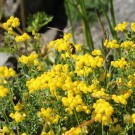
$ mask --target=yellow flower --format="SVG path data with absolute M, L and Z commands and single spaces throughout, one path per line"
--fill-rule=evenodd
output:
M 3 23 L 4 30 L 5 28 L 7 30 L 9 26 L 8 25 L 7 23 Z
M 70 33 L 68 34 L 65 33 L 63 39 L 67 41 L 69 41 L 69 39 L 70 39 L 72 35 Z
M 18 18 L 16 16 L 13 20 L 12 25 L 11 26 L 15 28 L 16 27 L 20 26 L 20 23 Z
M 131 25 L 131 29 L 134 33 L 135 31 L 135 22 L 132 22 Z
M 63 135 L 69 135 L 67 134 L 74 135 L 80 135 L 81 132 L 81 128 L 77 127 L 79 128 L 75 128 L 73 126 L 70 130 L 62 134 Z
M 132 122 L 135 123 L 135 113 L 133 113 L 131 117 L 132 117 Z
M 17 36 L 15 37 L 15 41 L 18 42 L 23 42 L 30 39 L 30 36 L 26 33 L 22 34 L 24 35 Z
M 131 89 L 129 90 L 125 93 L 121 95 L 118 95 L 118 96 L 114 94 L 113 93 L 112 98 L 116 103 L 120 103 L 124 105 L 127 105 L 127 101 L 126 100 L 130 97 L 133 92 Z
M 107 48 L 113 48 L 111 49 L 115 48 L 119 48 L 119 44 L 118 44 L 117 40 L 113 40 L 109 41 L 107 38 L 104 42 L 104 46 Z
M 93 111 L 92 118 L 95 118 L 93 119 L 97 122 L 102 122 L 103 125 L 107 125 L 112 122 L 112 118 L 111 117 L 114 111 L 113 107 L 108 103 L 110 102 L 108 102 L 104 99 L 100 99 L 95 102 L 97 103 L 94 103 L 93 108 L 96 110 Z
M 22 121 L 22 119 L 23 121 L 26 116 L 26 114 L 24 113 L 21 114 L 20 112 L 16 111 L 15 113 L 11 113 L 10 116 L 10 117 L 16 121 L 18 123 Z
M 10 27 L 7 29 L 9 34 L 13 34 L 14 32 L 12 27 Z
M 5 133 L 9 133 L 10 131 L 8 127 L 7 126 L 3 126 L 2 132 L 3 131 Z
M 119 59 L 116 61 L 111 61 L 111 65 L 116 68 L 125 68 L 123 67 L 127 66 L 127 62 L 124 57 L 121 57 L 121 59 Z
M 41 118 L 47 122 L 51 124 L 57 124 L 60 117 L 59 115 L 55 114 L 55 112 L 50 108 L 44 109 L 46 108 L 41 108 L 41 111 L 37 113 L 37 116 Z
M 16 17 L 11 16 L 7 21 L 8 22 L 3 23 L 4 30 L 5 28 L 7 30 L 9 34 L 13 34 L 14 32 L 13 33 L 13 28 L 15 28 L 21 25 L 20 24 L 20 23 L 18 18 Z
M 15 105 L 14 108 L 17 112 L 18 111 L 22 109 L 24 105 L 20 103 L 19 103 Z
M 41 133 L 41 135 L 55 135 L 54 131 L 52 130 L 51 129 L 48 133 L 44 132 Z
M 92 52 L 92 55 L 100 55 L 98 56 L 102 55 L 102 54 L 101 50 L 94 49 Z
M 129 49 L 132 48 L 133 44 L 134 46 L 134 42 L 132 41 L 124 41 L 123 44 L 122 42 L 120 46 L 125 49 Z
M 122 22 L 124 23 L 119 23 L 115 28 L 114 27 L 115 31 L 119 31 L 123 32 L 126 28 L 127 26 L 127 22 Z
M 26 133 L 22 133 L 21 135 L 28 135 Z
M 109 73 L 107 73 L 107 78 L 110 78 L 111 76 L 111 74 Z
M 32 52 L 29 56 L 21 55 L 23 56 L 19 57 L 18 61 L 27 65 L 30 65 L 35 63 L 33 62 L 37 59 L 38 55 L 37 54 Z
M 77 51 L 78 53 L 81 49 L 82 48 L 80 44 L 75 44 L 76 53 Z
M 11 68 L 6 67 L 4 66 L 0 66 L 0 77 L 3 77 L 7 78 L 11 77 L 15 77 L 16 75 L 15 71 Z
M 7 94 L 9 93 L 9 90 L 5 87 L 1 85 L 0 86 L 0 97 L 4 97 L 8 95 Z

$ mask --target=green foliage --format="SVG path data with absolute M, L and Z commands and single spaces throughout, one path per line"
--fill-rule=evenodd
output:
M 127 22 L 120 23 L 116 27 L 112 1 L 110 0 L 111 17 L 109 18 L 105 11 L 103 6 L 102 9 L 110 26 L 112 37 L 110 40 L 108 36 L 104 36 L 102 51 L 95 49 L 92 43 L 92 35 L 89 30 L 88 20 L 84 0 L 77 0 L 75 1 L 70 1 L 72 5 L 76 8 L 83 23 L 84 31 L 86 37 L 87 43 L 91 43 L 90 46 L 85 47 L 71 42 L 71 34 L 65 33 L 64 37 L 50 42 L 48 46 L 42 47 L 40 40 L 40 34 L 36 32 L 41 28 L 40 23 L 45 24 L 53 18 L 46 20 L 43 16 L 44 23 L 42 21 L 42 15 L 36 15 L 31 19 L 32 26 L 29 28 L 32 33 L 32 27 L 35 32 L 32 36 L 22 32 L 19 28 L 19 21 L 17 18 L 11 17 L 4 25 L 7 31 L 5 34 L 5 42 L 12 51 L 18 53 L 20 48 L 20 42 L 24 44 L 25 50 L 22 55 L 18 58 L 18 67 L 20 71 L 16 73 L 12 68 L 8 68 L 0 65 L 0 134 L 32 135 L 85 135 L 90 134 L 101 135 L 123 135 L 130 134 L 134 135 L 135 113 L 135 32 L 135 22 L 131 23 L 130 28 Z M 14 29 L 18 30 L 22 33 L 15 33 Z M 53 61 L 51 63 L 49 57 L 53 57 Z M 98 0 L 102 7 L 103 5 L 102 1 Z M 100 21 L 104 33 L 104 27 Z M 122 36 L 118 36 L 120 32 Z M 28 47 L 32 47 L 30 51 Z M 35 20 L 32 20 L 37 18 L 39 19 Z M 68 8 L 69 5 L 66 3 Z
M 93 22 L 97 21 L 96 9 L 100 14 L 103 14 L 103 11 L 100 3 L 99 0 L 86 0 L 84 1 L 85 5 L 85 9 L 87 13 L 88 19 L 91 23 L 95 23 Z M 72 20 L 75 21 L 80 20 L 80 18 L 78 12 L 76 11 L 76 7 L 78 4 L 78 0 L 70 0 L 66 1 L 69 3 L 69 8 L 72 13 L 71 16 Z M 101 2 L 102 2 L 106 12 L 108 11 L 109 6 L 108 2 L 110 1 L 108 0 L 101 0 Z M 76 5 L 76 6 L 74 5 L 75 3 Z
M 53 17 L 51 16 L 47 16 L 49 15 L 45 14 L 45 12 L 37 12 L 37 13 L 33 15 L 29 15 L 28 20 L 28 26 L 27 30 L 26 28 L 27 32 L 32 32 L 34 30 L 36 32 L 38 32 L 42 27 L 46 25 L 50 22 L 52 21 Z

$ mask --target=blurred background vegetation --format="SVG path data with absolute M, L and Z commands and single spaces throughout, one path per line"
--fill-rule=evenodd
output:
M 109 7 L 109 0 L 99 0 L 101 1 L 97 0 L 84 0 L 85 8 L 87 13 L 88 19 L 91 23 L 93 23 L 99 19 L 97 19 L 96 10 L 97 12 L 97 9 L 101 16 L 102 14 L 103 16 L 103 8 L 104 8 L 106 12 L 108 11 Z M 78 5 L 79 1 L 77 0 L 68 0 L 64 1 L 66 2 L 66 7 L 68 3 L 68 6 L 71 13 L 70 16 L 71 14 L 71 19 L 75 22 L 79 20 L 80 20 L 79 12 L 76 11 L 78 11 L 76 6 L 74 5 Z M 102 2 L 102 5 L 99 3 Z M 102 7 L 103 5 L 104 7 Z
M 105 30 L 101 19 L 101 16 L 105 16 L 105 18 L 107 21 L 110 30 L 112 35 L 116 35 L 115 34 L 113 30 L 113 27 L 116 25 L 115 20 L 114 12 L 113 7 L 113 0 L 78 0 L 65 0 L 65 4 L 68 17 L 69 23 L 69 24 L 71 27 L 71 31 L 73 38 L 73 42 L 76 43 L 76 41 L 74 31 L 74 24 L 80 22 L 83 30 L 84 40 L 84 45 L 89 51 L 90 52 L 94 49 L 93 36 L 91 33 L 91 29 L 93 22 L 94 24 L 97 20 L 100 22 L 101 28 L 104 34 Z M 111 15 L 111 18 L 108 14 L 109 11 Z M 104 38 L 106 38 L 105 36 Z

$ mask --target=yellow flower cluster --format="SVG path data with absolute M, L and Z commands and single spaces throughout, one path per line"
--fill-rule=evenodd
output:
M 8 127 L 7 126 L 3 126 L 3 129 L 2 129 L 4 133 L 9 133 L 10 131 Z
M 18 42 L 23 42 L 30 39 L 30 37 L 27 33 L 23 33 L 23 34 L 15 37 L 15 41 Z
M 28 135 L 26 133 L 22 133 L 21 135 Z
M 126 41 L 122 42 L 120 46 L 125 49 L 129 49 L 132 48 L 133 44 L 134 46 L 134 42 L 132 41 Z
M 107 98 L 109 97 L 109 94 L 105 93 L 105 89 L 103 88 L 99 89 L 101 90 L 94 90 L 92 94 L 90 94 L 94 97 L 99 98 L 104 98 L 102 97 Z
M 123 67 L 127 66 L 128 63 L 127 62 L 124 57 L 121 57 L 121 59 L 119 59 L 116 61 L 111 61 L 111 66 L 115 67 L 116 68 L 125 68 Z
M 15 105 L 14 108 L 16 111 L 19 111 L 23 108 L 24 104 L 19 103 Z
M 49 44 L 49 48 L 55 48 L 58 52 L 67 51 L 70 49 L 70 44 L 69 40 L 71 36 L 71 34 L 68 34 L 64 35 L 64 37 L 50 42 Z
M 72 54 L 72 50 L 73 48 L 71 47 L 75 47 L 74 48 L 76 52 L 81 50 L 81 45 L 79 44 L 72 45 L 72 43 L 68 40 L 71 38 L 71 34 L 64 34 L 64 37 L 50 42 L 49 44 L 49 48 L 51 49 L 54 48 L 59 52 L 65 51 L 69 53 L 71 55 Z M 63 55 L 62 57 L 64 57 Z
M 131 117 L 132 118 L 132 122 L 135 123 L 135 113 L 133 113 Z
M 6 134 L 11 135 L 15 135 L 15 133 L 6 126 L 3 126 L 2 130 L 1 128 L 0 131 L 0 135 L 8 135 Z
M 42 132 L 41 135 L 55 135 L 54 131 L 52 130 L 48 131 L 50 132 Z
M 22 121 L 23 120 L 25 120 L 23 119 L 27 116 L 26 115 L 25 113 L 21 113 L 17 111 L 14 113 L 10 113 L 10 117 L 16 121 L 18 123 Z
M 132 74 L 134 75 L 129 75 L 128 77 L 129 81 L 127 82 L 127 86 L 130 87 L 135 87 L 135 73 Z
M 77 128 L 72 127 L 70 130 L 62 134 L 63 135 L 80 135 L 81 131 L 81 128 L 77 127 Z
M 118 44 L 117 40 L 113 40 L 109 41 L 107 38 L 104 42 L 104 46 L 107 48 L 111 48 L 111 49 L 115 48 L 119 48 L 120 45 Z
M 131 29 L 134 33 L 135 31 L 135 22 L 132 22 L 131 25 Z
M 55 113 L 51 108 L 44 109 L 46 108 L 41 108 L 41 111 L 37 113 L 38 117 L 42 118 L 43 120 L 49 124 L 57 124 L 60 117 L 57 113 L 56 115 L 56 111 Z
M 2 85 L 0 85 L 0 97 L 4 97 L 7 96 L 7 95 L 9 92 L 8 88 L 7 88 Z
M 64 97 L 62 98 L 62 102 L 65 107 L 68 107 L 64 110 L 70 113 L 68 114 L 73 114 L 73 113 L 74 107 L 78 113 L 79 112 L 83 111 L 88 114 L 90 113 L 90 111 L 88 107 L 84 104 L 82 99 L 80 95 L 73 96 L 73 94 L 70 90 L 70 92 L 68 92 L 68 97 Z
M 24 64 L 29 65 L 34 64 L 34 60 L 36 60 L 38 56 L 37 54 L 32 52 L 29 56 L 21 55 L 23 56 L 19 57 L 18 61 Z
M 92 55 L 100 55 L 98 56 L 102 55 L 102 54 L 101 50 L 95 49 L 92 51 Z
M 20 24 L 20 23 L 18 18 L 16 17 L 11 16 L 7 21 L 8 22 L 3 23 L 4 30 L 5 28 L 7 30 L 9 34 L 13 34 L 13 28 L 15 28 L 21 25 Z
M 15 71 L 11 68 L 9 68 L 5 66 L 0 66 L 0 77 L 4 78 L 15 77 L 16 75 Z
M 56 91 L 57 86 L 59 88 L 63 87 L 63 85 L 67 76 L 68 70 L 68 66 L 67 64 L 63 65 L 59 64 L 57 65 L 56 65 L 50 70 L 52 71 L 45 72 L 40 76 L 35 79 L 33 77 L 31 80 L 27 81 L 26 85 L 28 88 L 30 93 L 32 93 L 36 90 L 41 90 L 39 89 L 43 90 L 42 89 L 50 88 L 51 94 L 55 96 L 57 96 Z M 69 74 L 70 76 L 70 73 Z
M 8 22 L 3 23 L 4 30 L 5 28 L 7 30 L 9 34 L 14 34 L 13 28 L 15 28 L 21 25 L 20 24 L 20 23 L 18 18 L 13 16 L 12 16 L 6 21 Z M 23 42 L 31 38 L 30 37 L 27 33 L 24 33 L 24 34 L 16 36 L 15 39 L 16 42 Z
M 34 66 L 36 66 L 39 72 L 40 71 L 41 71 L 45 69 L 46 68 L 45 63 L 46 62 L 41 61 L 41 62 L 37 60 L 39 59 L 35 59 L 34 62 Z
M 112 106 L 111 106 L 109 102 L 108 102 L 104 99 L 99 99 L 95 102 L 97 103 L 94 103 L 93 108 L 95 109 L 92 114 L 92 118 L 97 122 L 102 122 L 103 125 L 107 125 L 111 123 L 112 122 L 112 118 L 111 117 L 114 112 L 114 110 Z
M 113 93 L 112 98 L 116 103 L 120 103 L 124 105 L 127 105 L 127 101 L 126 100 L 130 97 L 133 92 L 133 90 L 129 89 L 131 90 L 127 90 L 129 91 L 123 94 L 118 96 L 114 94 Z
M 100 56 L 93 57 L 93 56 L 89 54 L 84 54 L 86 55 L 80 55 L 76 56 L 78 55 L 71 56 L 74 58 L 75 62 L 75 74 L 76 72 L 78 76 L 83 76 L 81 75 L 87 76 L 89 76 L 87 75 L 93 71 L 91 70 L 98 67 L 102 67 L 103 65 L 103 58 Z
M 114 31 L 119 31 L 124 32 L 122 31 L 126 30 L 127 26 L 127 22 L 125 22 L 121 23 L 117 24 L 117 25 L 114 29 L 116 30 Z

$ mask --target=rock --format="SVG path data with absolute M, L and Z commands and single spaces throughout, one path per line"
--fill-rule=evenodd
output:
M 0 66 L 4 65 L 5 64 L 9 57 L 14 56 L 12 54 L 4 53 L 0 52 Z

